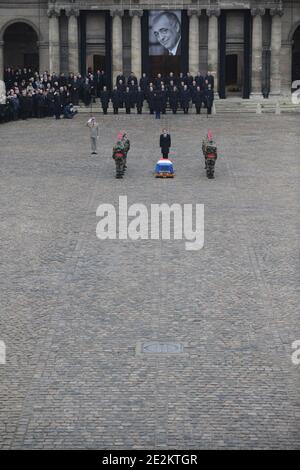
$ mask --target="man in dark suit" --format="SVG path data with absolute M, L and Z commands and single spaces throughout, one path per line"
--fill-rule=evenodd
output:
M 118 114 L 118 112 L 120 101 L 120 93 L 122 92 L 119 92 L 117 87 L 115 86 L 111 94 L 111 101 L 113 106 L 113 110 L 114 114 Z
M 140 77 L 139 85 L 144 94 L 144 98 L 146 95 L 147 90 L 149 83 L 149 79 L 146 74 L 147 73 L 143 73 L 141 79 Z
M 167 91 L 164 86 L 165 85 L 162 85 L 161 90 L 161 94 L 162 110 L 162 114 L 166 114 L 167 102 L 168 97 L 167 92 Z
M 100 70 L 97 70 L 96 74 L 95 74 L 94 78 L 96 89 L 96 95 L 99 99 L 101 93 L 103 89 L 104 84 L 103 81 L 103 76 Z
M 132 83 L 133 80 L 134 84 L 134 85 L 138 86 L 138 82 L 137 77 L 133 74 L 135 73 L 131 72 L 128 78 L 127 82 L 127 86 L 129 86 L 129 88 Z
M 178 108 L 179 96 L 179 91 L 175 85 L 171 91 L 170 89 L 169 96 L 169 103 L 172 110 L 173 114 L 176 114 Z
M 214 77 L 210 71 L 208 71 L 206 76 L 205 77 L 205 82 L 206 80 L 208 84 L 211 85 L 211 89 L 214 90 Z
M 196 85 L 200 87 L 202 90 L 204 86 L 204 77 L 200 74 L 202 73 L 198 72 L 194 79 L 195 79 L 196 83 Z
M 136 94 L 136 101 L 137 113 L 140 114 L 142 113 L 143 104 L 144 100 L 144 93 L 140 86 L 139 88 L 138 86 L 138 90 Z
M 153 31 L 154 35 L 157 40 L 164 48 L 165 54 L 169 55 L 176 56 L 181 54 L 181 25 L 179 20 L 176 14 L 170 11 L 163 11 L 156 16 L 153 21 Z
M 159 72 L 157 76 L 154 80 L 154 84 L 156 89 L 161 89 L 162 83 L 163 83 L 163 79 L 160 73 Z
M 126 91 L 123 94 L 124 105 L 126 110 L 126 114 L 130 114 L 131 112 L 132 99 L 132 95 L 129 88 L 130 87 L 126 87 Z
M 110 95 L 108 91 L 106 85 L 105 87 L 104 85 L 103 90 L 100 95 L 100 99 L 103 111 L 103 114 L 107 114 L 108 107 L 109 105 Z
M 207 115 L 213 114 L 212 113 L 212 108 L 214 100 L 214 92 L 212 89 L 210 84 L 208 84 L 207 88 L 205 91 L 205 98 L 207 106 Z
M 117 87 L 120 81 L 121 79 L 124 85 L 126 80 L 124 74 L 122 73 L 116 77 L 116 83 Z
M 160 136 L 160 145 L 161 151 L 163 158 L 168 158 L 168 156 L 171 144 L 171 138 L 170 134 L 168 134 L 166 129 L 163 129 L 162 133 Z
M 184 87 L 181 93 L 181 105 L 184 112 L 184 114 L 188 114 L 189 107 L 189 103 L 191 99 L 191 95 L 187 85 L 184 85 Z
M 150 86 L 148 92 L 147 90 L 146 99 L 148 103 L 149 109 L 150 114 L 154 114 L 154 90 L 152 86 Z
M 205 91 L 201 90 L 200 86 L 198 86 L 194 94 L 194 100 L 196 111 L 197 114 L 201 114 L 201 110 L 202 104 L 205 104 L 205 99 L 204 92 Z
M 153 108 L 155 112 L 155 117 L 156 119 L 160 119 L 160 115 L 162 110 L 162 98 L 161 91 L 162 90 L 158 89 L 154 91 L 153 98 Z

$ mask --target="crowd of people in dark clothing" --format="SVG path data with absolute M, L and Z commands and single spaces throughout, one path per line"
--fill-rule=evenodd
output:
M 150 79 L 145 73 L 138 79 L 132 72 L 127 78 L 122 74 L 116 77 L 115 85 L 111 91 L 105 72 L 100 70 L 95 73 L 89 70 L 86 76 L 78 74 L 60 75 L 45 73 L 41 74 L 29 68 L 17 69 L 6 67 L 4 74 L 4 80 L 6 88 L 6 104 L 0 105 L 0 122 L 21 119 L 51 117 L 58 119 L 62 117 L 70 119 L 78 112 L 73 108 L 83 102 L 86 107 L 101 106 L 103 113 L 107 114 L 110 103 L 114 114 L 118 114 L 119 110 L 124 108 L 129 115 L 135 108 L 138 114 L 142 113 L 146 103 L 148 112 L 158 118 L 169 110 L 175 115 L 179 109 L 187 115 L 193 104 L 199 115 L 203 106 L 207 109 L 207 113 L 211 114 L 214 97 L 214 77 L 208 72 L 204 77 L 200 72 L 194 77 L 189 73 L 176 76 L 172 72 L 165 77 L 160 74 Z
M 73 94 L 71 85 L 74 77 L 71 73 L 68 78 L 64 74 L 58 75 L 45 73 L 41 74 L 28 68 L 18 69 L 13 69 L 9 67 L 4 70 L 4 81 L 6 88 L 6 104 L 0 105 L 0 121 L 14 121 L 18 119 L 53 117 L 59 120 L 62 116 L 69 119 L 73 117 L 77 112 L 73 107 Z

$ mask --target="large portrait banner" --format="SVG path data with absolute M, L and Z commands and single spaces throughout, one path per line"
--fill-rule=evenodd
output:
M 181 11 L 159 10 L 149 10 L 149 56 L 181 56 L 181 26 L 182 20 L 181 15 Z

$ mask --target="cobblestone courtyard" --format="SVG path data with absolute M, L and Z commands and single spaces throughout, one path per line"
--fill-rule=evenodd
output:
M 231 115 L 215 116 L 208 122 L 220 148 L 215 181 L 207 180 L 199 155 L 201 140 L 208 127 L 206 116 L 169 116 L 159 122 L 146 115 L 99 116 L 101 152 L 95 157 L 89 156 L 89 135 L 84 114 L 71 121 L 33 120 L 0 126 L 1 216 L 1 302 L 0 339 L 6 343 L 6 365 L 0 365 L 0 448 L 98 448 L 103 449 L 166 448 L 300 448 L 300 366 L 292 365 L 292 342 L 300 338 L 299 305 L 297 267 L 299 252 L 297 218 L 299 214 L 299 116 Z M 203 203 L 205 207 L 205 245 L 201 251 L 185 251 L 184 241 L 100 241 L 96 236 L 96 209 L 100 203 L 118 204 L 119 194 L 128 196 L 128 203 Z M 158 155 L 158 134 L 164 124 L 171 129 L 176 176 L 175 180 L 155 180 L 153 171 Z M 131 139 L 128 172 L 124 180 L 115 180 L 111 153 L 112 143 L 120 129 L 126 129 Z M 144 340 L 181 342 L 185 345 L 184 354 L 163 355 L 136 354 L 136 344 Z

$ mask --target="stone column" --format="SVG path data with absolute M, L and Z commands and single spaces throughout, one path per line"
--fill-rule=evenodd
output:
M 60 11 L 54 8 L 49 9 L 47 13 L 49 18 L 49 72 L 51 73 L 55 72 L 56 74 L 60 74 L 60 55 L 59 32 L 59 21 Z
M 250 98 L 262 98 L 262 17 L 265 13 L 265 9 L 261 8 L 255 8 L 250 10 L 253 17 L 252 40 L 252 89 L 251 93 Z
M 0 41 L 0 80 L 3 80 L 4 76 L 4 41 Z
M 124 14 L 124 10 L 116 10 L 111 10 L 111 15 L 113 19 L 112 22 L 112 75 L 113 85 L 115 84 L 116 78 L 119 74 L 123 73 L 123 52 L 122 29 L 122 18 Z
M 76 8 L 71 8 L 65 12 L 68 18 L 68 62 L 69 72 L 76 74 L 79 72 L 79 60 L 78 37 L 78 22 L 79 10 Z
M 132 18 L 131 29 L 131 71 L 135 74 L 138 79 L 141 77 L 142 71 L 142 54 L 141 41 L 142 43 L 141 36 L 141 19 L 143 12 L 142 10 L 130 10 L 129 14 Z
M 291 96 L 292 78 L 292 45 L 290 41 L 282 41 L 281 54 L 280 66 L 281 72 L 281 94 L 284 96 L 289 97 Z
M 201 10 L 194 9 L 190 9 L 188 12 L 188 16 L 190 17 L 189 22 L 189 71 L 194 77 L 199 71 L 199 18 L 201 14 Z
M 214 91 L 215 97 L 218 97 L 218 86 L 219 64 L 219 50 L 218 45 L 219 45 L 218 22 L 218 18 L 220 15 L 220 9 L 208 9 L 206 12 L 209 18 L 208 25 L 208 69 L 214 77 Z
M 48 54 L 49 50 L 49 43 L 47 42 L 38 42 L 39 56 L 39 71 L 43 73 L 44 72 L 49 70 L 49 58 Z
M 279 96 L 281 92 L 281 84 L 280 61 L 281 50 L 282 34 L 282 20 L 283 10 L 279 8 L 270 9 L 270 13 L 272 18 L 271 43 L 271 66 L 270 89 L 270 96 Z

